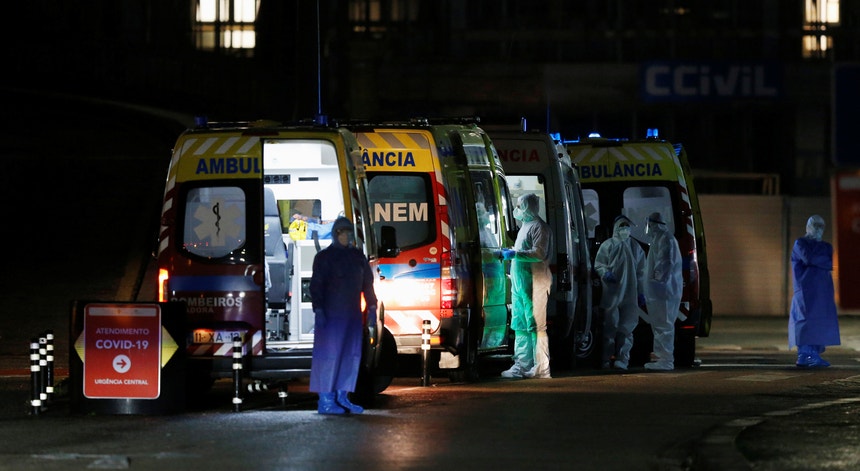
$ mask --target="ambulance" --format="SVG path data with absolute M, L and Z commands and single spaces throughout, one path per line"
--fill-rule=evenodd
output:
M 579 365 L 594 365 L 599 358 L 596 325 L 593 321 L 591 266 L 582 192 L 579 175 L 559 137 L 542 132 L 526 130 L 524 121 L 522 130 L 507 130 L 503 127 L 493 128 L 485 126 L 499 154 L 513 201 L 526 193 L 535 193 L 541 201 L 540 216 L 552 229 L 554 243 L 550 258 L 550 267 L 553 277 L 547 312 L 547 322 L 553 368 L 570 368 Z
M 478 377 L 479 355 L 510 351 L 510 284 L 500 248 L 512 245 L 512 206 L 498 156 L 487 134 L 472 121 L 414 119 L 402 122 L 344 124 L 356 135 L 367 174 L 373 233 L 380 243 L 379 259 L 380 281 L 376 292 L 386 306 L 385 327 L 394 335 L 399 355 L 419 355 L 424 347 L 431 350 L 431 368 L 440 370 L 456 380 L 473 380 Z
M 375 269 L 378 264 L 375 239 L 368 227 L 370 221 L 366 176 L 354 135 L 342 127 L 308 123 L 287 126 L 272 122 L 210 123 L 203 121 L 178 137 L 169 166 L 164 195 L 157 260 L 159 300 L 185 302 L 188 328 L 187 345 L 188 393 L 205 393 L 217 378 L 232 377 L 234 370 L 233 337 L 241 338 L 243 380 L 278 382 L 309 376 L 314 334 L 314 320 L 309 289 L 314 254 L 331 243 L 331 224 L 339 215 L 349 218 L 355 226 L 355 241 Z M 396 350 L 394 339 L 383 328 L 386 308 L 380 302 L 378 326 L 366 329 L 364 355 L 357 393 L 371 396 L 385 389 L 393 379 Z
M 695 365 L 696 338 L 709 336 L 712 316 L 712 310 L 705 238 L 700 209 L 684 147 L 659 138 L 657 129 L 649 129 L 645 140 L 609 139 L 594 133 L 587 138 L 564 143 L 572 160 L 579 168 L 586 208 L 589 240 L 593 243 L 592 255 L 596 254 L 597 248 L 602 241 L 612 236 L 613 219 L 623 213 L 636 224 L 630 233 L 647 251 L 646 218 L 652 212 L 659 211 L 667 222 L 668 228 L 678 241 L 682 256 L 684 288 L 675 331 L 675 365 L 682 367 Z M 634 345 L 630 365 L 642 365 L 649 360 L 653 339 L 650 326 L 641 319 L 634 333 Z

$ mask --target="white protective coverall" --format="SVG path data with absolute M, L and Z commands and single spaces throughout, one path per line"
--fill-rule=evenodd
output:
M 613 236 L 601 243 L 595 258 L 595 269 L 601 278 L 603 290 L 600 305 L 604 312 L 603 333 L 603 366 L 624 370 L 628 367 L 630 354 L 633 344 L 633 331 L 637 325 L 641 311 L 638 305 L 642 287 L 642 281 L 644 269 L 644 252 L 637 241 L 629 236 L 632 223 L 625 215 L 617 216 L 613 225 Z M 610 362 L 614 355 L 614 363 Z
M 647 370 L 674 370 L 674 342 L 675 332 L 674 325 L 678 315 L 683 290 L 682 267 L 681 255 L 678 243 L 674 236 L 668 232 L 667 225 L 658 211 L 648 215 L 646 223 L 646 233 L 650 240 L 650 246 L 645 263 L 644 291 L 648 313 L 648 317 L 653 333 L 653 350 L 656 360 L 645 364 Z
M 512 261 L 510 270 L 512 287 L 512 317 L 511 328 L 515 331 L 514 364 L 510 369 L 502 373 L 503 378 L 550 378 L 549 349 L 546 320 L 548 296 L 552 281 L 552 275 L 549 266 L 549 257 L 552 247 L 552 234 L 549 225 L 539 217 L 539 199 L 535 194 L 529 193 L 519 197 L 513 216 L 522 222 L 513 249 L 503 249 L 504 258 Z

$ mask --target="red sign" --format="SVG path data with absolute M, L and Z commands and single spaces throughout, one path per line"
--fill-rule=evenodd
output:
M 838 283 L 837 296 L 840 307 L 844 309 L 860 309 L 860 292 L 857 288 L 860 284 L 860 171 L 843 171 L 834 176 L 834 205 L 836 219 L 835 240 L 835 263 L 838 276 Z
M 155 399 L 159 397 L 161 370 L 161 308 L 156 304 L 90 304 L 85 307 L 84 320 L 83 392 L 86 398 L 122 398 Z

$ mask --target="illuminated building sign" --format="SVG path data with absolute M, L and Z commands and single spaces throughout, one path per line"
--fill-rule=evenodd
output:
M 754 99 L 773 100 L 782 97 L 782 71 L 777 64 L 749 62 L 648 62 L 641 65 L 639 81 L 642 102 L 719 101 Z

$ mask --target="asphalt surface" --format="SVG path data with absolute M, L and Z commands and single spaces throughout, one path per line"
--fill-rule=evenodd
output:
M 804 471 L 812 469 L 841 470 L 855 470 L 860 468 L 860 375 L 792 391 L 786 394 L 807 400 L 804 405 L 789 409 L 771 411 L 765 414 L 735 419 L 711 430 L 695 444 L 695 460 L 690 469 L 701 470 L 743 470 Z M 787 320 L 780 317 L 760 317 L 736 318 L 717 319 L 711 337 L 699 340 L 699 350 L 750 352 L 765 350 L 784 352 L 790 360 L 794 354 L 787 349 Z M 855 361 L 860 362 L 860 316 L 842 315 L 840 321 L 841 346 L 829 348 L 858 353 Z M 828 355 L 826 351 L 822 356 L 826 359 Z

